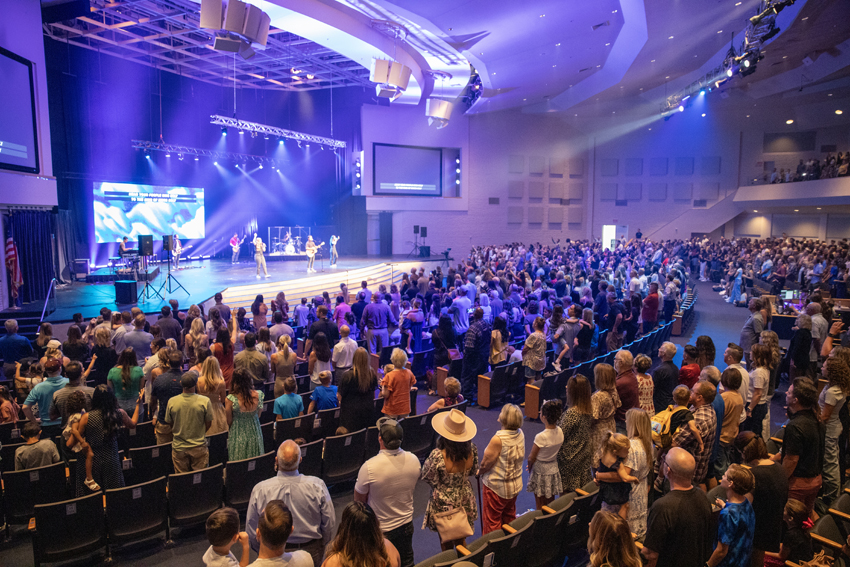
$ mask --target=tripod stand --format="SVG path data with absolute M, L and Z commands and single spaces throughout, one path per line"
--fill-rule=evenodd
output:
M 172 250 L 168 249 L 168 274 L 166 279 L 156 292 L 162 299 L 164 299 L 161 294 L 162 290 L 167 287 L 167 292 L 170 294 L 178 289 L 182 289 L 188 295 L 190 294 L 181 283 L 171 274 L 172 256 Z M 177 285 L 172 290 L 172 282 Z
M 414 239 L 413 247 L 411 251 L 408 255 L 407 258 L 415 257 L 419 257 L 420 253 L 419 236 L 418 232 L 414 234 L 415 241 Z
M 148 299 L 151 299 L 153 295 L 158 296 L 162 301 L 164 298 L 154 287 L 151 283 L 149 273 L 145 267 L 142 272 L 145 274 L 145 284 L 143 288 L 140 292 L 137 298 L 137 303 L 146 303 Z M 144 264 L 146 267 L 148 256 L 144 256 L 143 259 Z M 137 281 L 138 279 L 138 271 L 137 273 Z

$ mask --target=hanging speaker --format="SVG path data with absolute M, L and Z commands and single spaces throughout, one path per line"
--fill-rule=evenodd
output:
M 154 254 L 153 249 L 153 239 L 152 235 L 140 235 L 138 240 L 139 254 L 141 256 L 151 256 Z
M 173 235 L 166 235 L 164 236 L 163 237 L 163 249 L 167 251 L 171 251 L 173 247 Z
M 223 28 L 224 10 L 224 6 L 222 0 L 201 0 L 201 5 L 200 22 L 199 27 L 202 29 L 209 29 L 218 30 Z

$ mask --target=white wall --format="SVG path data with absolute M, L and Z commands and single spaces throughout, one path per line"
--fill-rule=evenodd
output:
M 771 213 L 757 213 L 747 212 L 741 214 L 732 222 L 733 228 L 733 235 L 727 229 L 726 236 L 760 238 L 779 237 L 785 232 L 789 237 L 800 238 L 815 238 L 827 240 L 850 238 L 850 214 L 813 214 L 789 212 Z

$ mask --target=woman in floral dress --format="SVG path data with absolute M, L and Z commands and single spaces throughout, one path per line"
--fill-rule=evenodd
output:
M 616 431 L 615 419 L 614 417 L 616 409 L 620 407 L 621 403 L 616 388 L 616 373 L 612 365 L 602 363 L 594 366 L 594 379 L 597 390 L 591 398 L 592 414 L 591 442 L 593 458 L 592 466 L 597 467 L 598 463 L 597 453 L 603 442 L 608 431 Z
M 569 409 L 562 414 L 559 425 L 564 434 L 564 441 L 558 454 L 557 459 L 562 482 L 562 494 L 566 494 L 586 485 L 592 481 L 590 471 L 592 455 L 593 457 L 591 438 L 592 418 L 591 387 L 587 378 L 581 375 L 575 375 L 569 379 L 567 386 L 567 397 Z
M 463 507 L 470 525 L 474 530 L 474 523 L 478 515 L 477 507 L 471 483 L 469 478 L 475 474 L 479 465 L 477 448 L 471 441 L 477 430 L 476 425 L 459 410 L 455 409 L 433 416 L 432 425 L 439 435 L 437 446 L 425 461 L 421 471 L 421 479 L 432 487 L 432 493 L 426 509 L 422 528 L 428 528 L 437 531 L 434 515 L 455 508 Z M 443 551 L 465 544 L 464 540 L 441 542 Z
M 233 375 L 231 392 L 226 399 L 226 406 L 227 422 L 229 427 L 228 446 L 228 455 L 229 461 L 234 461 L 257 457 L 263 454 L 264 445 L 258 416 L 262 413 L 264 395 L 262 391 L 254 391 L 252 376 L 249 372 L 243 369 L 235 369 Z

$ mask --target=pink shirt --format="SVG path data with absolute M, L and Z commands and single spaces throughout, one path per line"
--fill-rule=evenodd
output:
M 347 303 L 343 303 L 336 306 L 333 313 L 333 319 L 339 328 L 340 327 L 345 324 L 347 324 L 345 320 L 345 315 L 351 311 L 351 308 Z

